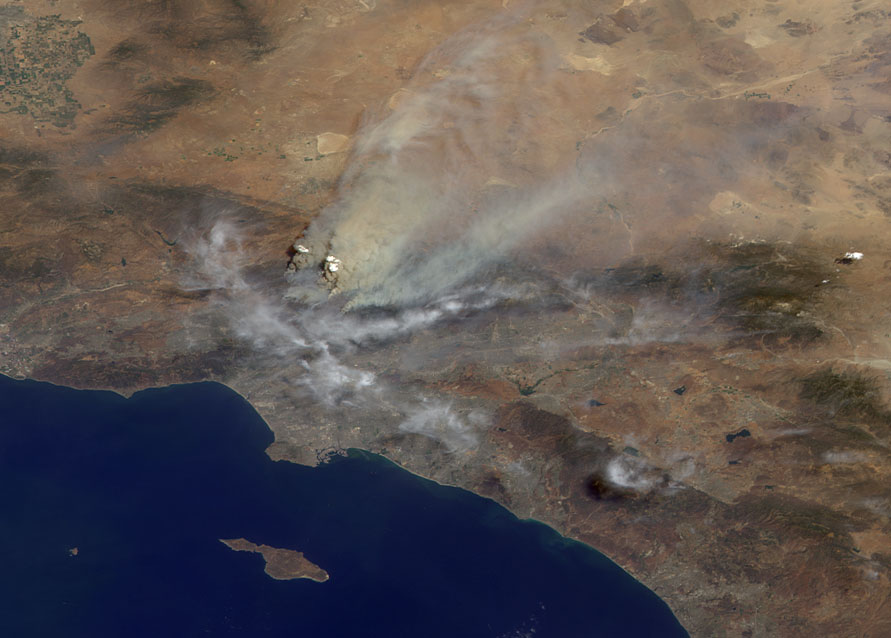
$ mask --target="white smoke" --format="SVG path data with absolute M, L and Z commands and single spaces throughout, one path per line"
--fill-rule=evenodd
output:
M 472 422 L 480 423 L 483 419 L 481 415 L 473 413 L 464 418 L 455 412 L 450 404 L 439 401 L 424 401 L 421 405 L 412 410 L 408 416 L 399 426 L 400 431 L 419 434 L 435 440 L 441 443 L 451 452 L 465 451 L 478 446 L 478 437 Z
M 519 13 L 470 28 L 444 42 L 420 64 L 411 83 L 391 99 L 385 112 L 370 116 L 353 141 L 351 160 L 342 178 L 337 202 L 322 212 L 298 242 L 308 250 L 308 268 L 287 276 L 291 288 L 282 299 L 271 299 L 244 276 L 248 262 L 234 226 L 220 221 L 193 248 L 197 277 L 189 285 L 213 291 L 230 320 L 234 334 L 260 351 L 299 362 L 294 387 L 326 406 L 379 404 L 393 414 L 404 414 L 399 430 L 434 438 L 451 451 L 467 450 L 478 444 L 475 416 L 462 414 L 450 405 L 422 396 L 408 400 L 369 371 L 351 365 L 371 344 L 414 334 L 441 322 L 459 319 L 517 295 L 532 294 L 520 283 L 474 282 L 485 270 L 499 266 L 525 247 L 524 242 L 561 218 L 585 210 L 599 181 L 596 166 L 582 166 L 575 139 L 541 154 L 535 140 L 550 130 L 561 128 L 561 118 L 575 117 L 560 68 L 564 63 L 556 45 L 547 35 L 534 31 Z M 329 299 L 317 281 L 320 272 L 312 269 L 330 256 L 343 261 L 333 278 L 342 294 Z M 371 306 L 386 307 L 387 313 L 371 313 Z
M 551 86 L 561 61 L 552 42 L 524 31 L 522 21 L 502 19 L 455 36 L 432 52 L 416 73 L 416 80 L 391 103 L 392 112 L 368 125 L 358 134 L 354 155 L 342 181 L 339 200 L 313 222 L 302 241 L 316 262 L 331 253 L 344 261 L 337 286 L 351 297 L 351 308 L 366 305 L 416 305 L 441 297 L 515 251 L 527 237 L 562 217 L 590 195 L 595 183 L 590 174 L 580 178 L 577 165 L 571 163 L 556 171 L 548 164 L 547 172 L 558 176 L 520 187 L 513 183 L 529 182 L 543 160 L 517 147 L 537 135 L 538 118 L 549 115 Z M 304 296 L 305 278 L 294 277 L 295 297 Z
M 657 485 L 652 476 L 652 468 L 640 460 L 624 456 L 617 456 L 608 463 L 606 470 L 606 478 L 613 484 L 619 487 L 643 492 L 652 490 Z
M 847 464 L 860 463 L 869 460 L 869 456 L 863 453 L 849 450 L 844 450 L 840 451 L 827 451 L 822 454 L 822 459 L 825 463 L 832 464 Z
M 478 445 L 478 437 L 475 430 L 486 419 L 477 411 L 462 416 L 449 405 L 420 395 L 413 400 L 399 398 L 371 372 L 344 363 L 342 356 L 357 352 L 363 344 L 390 339 L 423 329 L 439 321 L 488 307 L 498 299 L 479 288 L 463 290 L 461 294 L 447 295 L 424 307 L 403 309 L 383 318 L 366 318 L 342 312 L 330 303 L 313 306 L 289 307 L 285 301 L 272 301 L 261 288 L 247 279 L 244 270 L 249 261 L 236 228 L 225 220 L 216 222 L 207 234 L 193 242 L 189 249 L 195 265 L 192 277 L 182 284 L 188 290 L 212 290 L 216 307 L 223 310 L 235 334 L 253 345 L 258 353 L 293 359 L 304 373 L 292 381 L 293 387 L 308 393 L 312 400 L 329 408 L 336 406 L 369 407 L 372 402 L 407 415 L 398 427 L 400 431 L 419 434 L 440 441 L 449 452 L 468 450 Z
M 196 267 L 194 275 L 183 282 L 182 287 L 187 290 L 212 290 L 218 293 L 218 301 L 227 306 L 227 312 L 237 336 L 261 348 L 276 347 L 283 354 L 308 347 L 298 327 L 289 321 L 282 306 L 272 301 L 245 280 L 243 272 L 247 262 L 241 239 L 234 226 L 226 220 L 218 220 L 213 226 L 207 236 L 198 238 L 188 248 L 192 255 Z
M 323 342 L 318 347 L 320 354 L 311 360 L 303 360 L 302 364 L 309 374 L 298 382 L 310 389 L 317 399 L 329 406 L 348 400 L 356 393 L 371 388 L 375 388 L 375 375 L 370 372 L 349 367 L 343 364 L 330 354 L 327 344 Z

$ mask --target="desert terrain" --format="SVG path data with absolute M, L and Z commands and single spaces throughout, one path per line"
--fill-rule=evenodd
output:
M 891 636 L 891 12 L 879 1 L 696 0 L 387 2 L 372 0 L 290 3 L 263 0 L 23 1 L 0 7 L 3 70 L 0 94 L 0 373 L 128 394 L 145 387 L 210 379 L 224 383 L 248 398 L 276 434 L 271 457 L 312 465 L 350 447 L 378 452 L 417 474 L 477 492 L 599 549 L 662 597 L 693 636 Z

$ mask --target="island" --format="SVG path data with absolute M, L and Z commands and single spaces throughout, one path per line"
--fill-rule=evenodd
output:
M 302 553 L 298 551 L 273 547 L 265 544 L 257 545 L 245 539 L 220 539 L 220 542 L 235 551 L 252 552 L 261 554 L 265 562 L 265 573 L 275 580 L 309 579 L 319 583 L 327 581 L 329 577 L 327 572 L 304 557 Z

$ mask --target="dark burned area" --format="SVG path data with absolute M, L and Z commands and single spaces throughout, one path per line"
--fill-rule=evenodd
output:
M 537 408 L 530 402 L 523 400 L 507 405 L 499 411 L 495 421 L 500 426 L 493 428 L 491 436 L 510 440 L 514 447 L 525 446 L 547 456 L 558 456 L 566 461 L 563 477 L 577 486 L 582 494 L 595 501 L 610 501 L 646 499 L 649 495 L 640 493 L 613 483 L 607 478 L 606 469 L 609 462 L 620 454 L 611 446 L 608 439 L 577 429 L 565 418 Z M 665 476 L 663 482 L 667 485 L 668 480 Z

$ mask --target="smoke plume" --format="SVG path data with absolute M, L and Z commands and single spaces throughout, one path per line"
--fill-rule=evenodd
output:
M 557 167 L 525 146 L 552 105 L 549 97 L 561 60 L 549 39 L 525 33 L 517 20 L 502 19 L 455 36 L 430 54 L 417 71 L 413 82 L 390 100 L 390 113 L 365 126 L 358 134 L 351 163 L 342 180 L 339 200 L 313 223 L 300 244 L 310 251 L 309 265 L 316 266 L 330 254 L 343 261 L 337 276 L 337 289 L 350 297 L 349 307 L 413 305 L 439 298 L 512 253 L 526 237 L 557 219 L 590 193 L 590 180 L 580 178 L 575 165 Z M 530 176 L 540 169 L 552 176 L 539 179 Z M 296 289 L 305 286 L 305 279 L 293 277 Z

